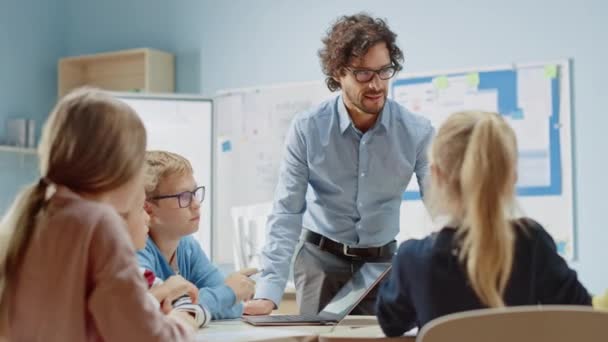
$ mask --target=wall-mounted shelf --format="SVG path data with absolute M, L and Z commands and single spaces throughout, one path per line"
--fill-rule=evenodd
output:
M 169 93 L 174 91 L 174 55 L 163 51 L 146 48 L 118 51 L 88 55 L 63 58 L 58 62 L 58 93 L 60 97 L 77 87 L 88 85 L 111 91 L 127 91 L 140 92 Z

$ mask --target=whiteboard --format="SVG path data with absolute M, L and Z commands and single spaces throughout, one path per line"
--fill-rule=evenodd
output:
M 447 113 L 466 108 L 497 111 L 504 110 L 502 82 L 516 80 L 507 91 L 518 99 L 517 110 L 507 113 L 522 146 L 535 146 L 538 141 L 527 138 L 547 138 L 547 152 L 541 159 L 527 158 L 542 155 L 534 148 L 520 150 L 518 201 L 522 214 L 538 220 L 555 239 L 560 253 L 569 260 L 575 256 L 575 233 L 573 209 L 571 130 L 570 67 L 568 60 L 554 61 L 401 75 L 392 81 L 389 96 L 413 111 L 427 117 L 438 126 Z M 265 219 L 270 211 L 284 145 L 284 139 L 289 123 L 296 113 L 310 108 L 338 94 L 329 92 L 323 82 L 304 83 L 227 91 L 214 99 L 217 135 L 216 148 L 217 228 L 214 238 L 215 262 L 231 263 L 233 259 L 234 231 L 237 227 L 231 215 L 236 212 L 246 216 L 257 230 L 248 232 L 260 251 L 265 239 Z M 403 199 L 400 211 L 400 231 L 397 241 L 426 236 L 438 226 L 432 222 L 419 196 L 416 179 L 412 179 Z M 439 82 L 445 105 L 427 112 L 408 103 L 403 87 L 429 81 L 428 87 L 410 87 L 412 91 L 437 93 L 435 86 Z M 453 92 L 450 87 L 467 87 L 474 83 L 479 94 Z M 530 117 L 531 107 L 534 113 L 547 113 L 544 121 L 522 120 Z M 484 89 L 483 83 L 490 80 L 497 85 L 497 90 Z M 542 86 L 536 87 L 536 81 L 543 85 L 549 85 L 549 95 Z M 535 173 L 527 172 L 531 167 Z
M 323 82 L 319 81 L 266 87 L 242 89 L 225 92 L 214 98 L 214 103 L 216 122 L 216 188 L 216 217 L 214 239 L 214 261 L 218 263 L 233 263 L 233 244 L 235 240 L 235 224 L 231 215 L 232 209 L 250 206 L 257 208 L 269 208 L 268 204 L 272 201 L 278 177 L 279 167 L 283 154 L 285 136 L 288 128 L 295 114 L 310 108 L 334 96 L 327 88 Z M 258 223 L 258 230 L 255 235 L 260 235 L 257 245 L 263 244 L 263 227 Z
M 211 204 L 214 190 L 212 185 L 213 121 L 213 107 L 211 99 L 193 96 L 163 95 L 148 95 L 116 93 L 116 96 L 131 106 L 141 118 L 147 131 L 148 144 L 147 150 L 164 150 L 180 154 L 190 161 L 194 170 L 194 177 L 197 183 L 206 187 L 206 196 L 201 208 L 201 218 L 198 232 L 193 235 L 208 255 L 212 255 L 212 231 L 211 227 L 212 217 Z
M 532 63 L 404 75 L 392 82 L 392 97 L 409 110 L 429 118 L 435 127 L 439 127 L 451 113 L 468 109 L 500 112 L 514 130 L 517 137 L 519 154 L 518 169 L 517 199 L 521 215 L 528 216 L 540 222 L 555 240 L 559 253 L 568 259 L 573 259 L 575 254 L 575 228 L 573 206 L 571 131 L 570 68 L 568 60 Z M 411 182 L 404 196 L 405 201 L 401 207 L 401 228 L 398 240 L 422 237 L 435 228 L 424 208 L 419 195 L 416 182 Z

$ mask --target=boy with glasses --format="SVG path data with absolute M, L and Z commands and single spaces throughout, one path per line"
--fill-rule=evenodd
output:
M 199 289 L 199 303 L 208 308 L 214 319 L 236 318 L 242 315 L 242 302 L 251 298 L 255 290 L 255 283 L 248 277 L 257 271 L 248 269 L 236 272 L 226 277 L 211 263 L 200 246 L 191 235 L 198 230 L 201 204 L 205 197 L 205 187 L 197 185 L 194 179 L 192 167 L 188 160 L 177 154 L 164 151 L 148 151 L 146 155 L 146 197 L 145 208 L 150 217 L 149 234 L 145 249 L 138 252 L 138 260 L 141 267 L 152 272 L 163 281 L 174 275 L 180 275 Z

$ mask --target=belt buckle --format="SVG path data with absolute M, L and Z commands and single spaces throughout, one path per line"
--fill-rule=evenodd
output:
M 343 254 L 346 256 L 353 257 L 357 257 L 357 255 L 349 253 L 348 251 L 349 247 L 348 245 L 344 244 L 343 247 Z
M 321 237 L 319 241 L 318 246 L 320 250 L 326 250 L 324 249 L 325 243 L 325 237 Z

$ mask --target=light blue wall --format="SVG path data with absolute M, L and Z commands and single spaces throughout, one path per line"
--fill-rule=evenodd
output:
M 141 47 L 150 47 L 169 50 L 173 50 L 175 45 L 174 28 L 175 7 L 172 1 L 152 0 L 131 0 L 127 1 L 113 0 L 100 1 L 88 0 L 64 0 L 66 4 L 66 55 L 75 55 Z
M 60 15 L 63 11 L 63 1 L 9 0 L 4 0 L 0 9 L 0 136 L 5 136 L 5 118 L 15 116 L 22 116 L 36 119 L 38 132 L 43 121 L 56 100 L 56 64 L 63 48 L 63 28 Z M 26 155 L 0 151 L 0 212 L 4 211 L 22 186 L 34 180 L 37 174 L 36 159 L 34 155 Z
M 174 53 L 176 57 L 176 87 L 178 92 L 199 93 L 200 89 L 201 46 L 199 39 L 193 41 L 183 33 L 188 32 L 190 37 L 197 37 L 198 33 L 190 31 L 177 13 L 183 9 L 187 11 L 189 3 L 185 1 L 147 0 L 106 0 L 102 1 L 80 0 L 65 0 L 67 4 L 67 14 L 66 55 L 76 55 L 142 47 L 154 48 Z M 194 9 L 200 15 L 199 8 Z M 203 20 L 200 16 L 197 20 Z
M 322 79 L 316 53 L 320 45 L 320 37 L 335 17 L 363 10 L 388 19 L 389 24 L 399 35 L 399 42 L 406 54 L 405 68 L 410 71 L 424 71 L 572 57 L 574 61 L 574 139 L 578 242 L 578 261 L 573 263 L 587 286 L 595 292 L 608 286 L 608 274 L 604 271 L 608 256 L 608 231 L 603 213 L 606 208 L 605 195 L 608 191 L 608 159 L 602 147 L 607 144 L 604 131 L 608 124 L 601 92 L 606 92 L 608 48 L 605 42 L 608 32 L 608 3 L 601 0 L 580 0 L 576 2 L 564 0 L 459 1 L 441 0 L 333 0 L 290 1 L 284 0 L 177 0 L 173 1 L 151 0 L 64 0 L 66 4 L 64 55 L 69 55 L 143 46 L 161 48 L 177 54 L 177 91 L 212 93 L 220 89 Z M 15 17 L 2 11 L 0 25 L 10 22 L 21 31 L 32 34 L 28 39 L 4 38 L 5 30 L 0 30 L 0 43 L 8 52 L 11 40 L 30 47 L 15 51 L 16 57 L 0 65 L 16 78 L 18 73 L 11 69 L 33 65 L 52 65 L 37 58 L 51 58 L 49 47 L 30 53 L 35 45 L 57 41 L 56 29 L 31 28 L 18 19 L 28 17 L 19 4 L 20 17 Z M 33 73 L 19 91 L 8 89 L 15 82 L 0 81 L 1 94 L 10 93 L 4 100 L 11 102 L 35 83 Z M 44 88 L 34 102 L 36 108 L 47 106 L 54 92 Z M 28 112 L 30 103 L 21 101 L 21 107 Z M 52 13 L 55 8 L 47 4 L 44 9 Z M 51 83 L 48 76 L 43 82 Z M 30 0 L 18 4 L 34 3 Z M 40 21 L 50 23 L 46 17 Z

